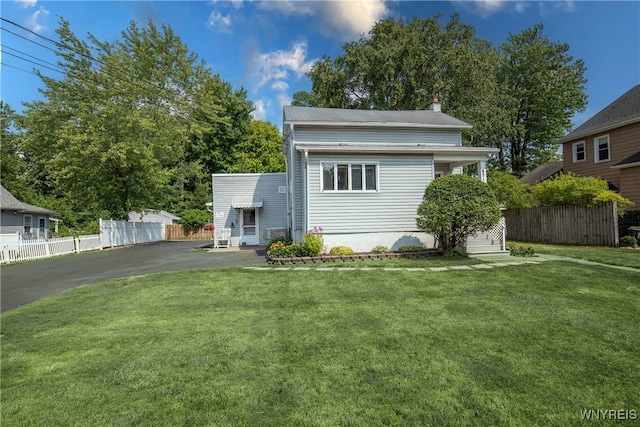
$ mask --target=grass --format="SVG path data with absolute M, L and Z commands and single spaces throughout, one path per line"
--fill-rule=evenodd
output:
M 347 426 L 394 425 L 455 426 L 582 425 L 582 409 L 613 409 L 640 410 L 640 327 L 640 281 L 637 273 L 547 260 L 544 264 L 503 267 L 490 270 L 429 272 L 401 271 L 255 271 L 243 269 L 213 269 L 119 279 L 75 289 L 2 314 L 2 425 L 21 426 L 115 425 L 168 426 L 180 425 L 253 426 Z M 602 419 L 589 425 L 608 425 Z
M 536 253 L 540 253 L 564 256 L 607 264 L 621 266 L 636 268 L 640 269 L 640 250 L 625 248 L 619 248 L 599 246 L 579 246 L 552 244 L 532 243 L 510 242 L 507 244 L 515 243 L 524 247 L 532 247 Z

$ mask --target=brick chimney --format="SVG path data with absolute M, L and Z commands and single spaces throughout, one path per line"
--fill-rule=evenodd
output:
M 436 97 L 434 97 L 431 104 L 430 109 L 431 110 L 435 112 L 441 112 L 441 108 L 442 104 L 438 98 Z

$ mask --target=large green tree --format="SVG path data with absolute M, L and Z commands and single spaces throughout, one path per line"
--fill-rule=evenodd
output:
M 243 91 L 234 91 L 191 53 L 168 26 L 157 27 L 151 21 L 143 28 L 132 22 L 116 42 L 101 41 L 90 35 L 87 41 L 80 40 L 71 30 L 67 21 L 61 20 L 59 30 L 59 64 L 65 71 L 63 79 L 53 79 L 42 75 L 44 100 L 28 103 L 22 123 L 25 131 L 23 150 L 33 168 L 31 178 L 43 194 L 54 194 L 66 198 L 80 210 L 105 214 L 117 218 L 125 218 L 129 210 L 173 207 L 188 203 L 201 204 L 207 200 L 208 177 L 223 161 L 206 158 L 200 155 L 211 147 L 206 141 L 229 145 L 243 137 L 245 123 L 250 121 L 251 103 L 247 101 Z M 231 148 L 226 146 L 218 151 L 228 151 L 227 158 L 231 158 Z M 191 200 L 194 193 L 204 200 Z
M 235 161 L 231 172 L 249 173 L 270 172 L 285 172 L 285 159 L 282 153 L 281 135 L 277 127 L 270 123 L 256 120 L 251 122 L 250 133 L 246 139 L 240 143 L 234 146 L 234 151 L 233 156 Z
M 495 140 L 499 126 L 500 108 L 495 100 L 496 88 L 495 75 L 496 53 L 489 42 L 476 37 L 474 29 L 469 25 L 460 22 L 458 15 L 453 15 L 447 23 L 441 23 L 441 15 L 423 19 L 415 18 L 409 21 L 392 19 L 383 20 L 375 24 L 368 36 L 345 44 L 343 48 L 344 54 L 333 59 L 325 56 L 315 63 L 308 75 L 312 82 L 312 91 L 294 93 L 294 104 L 324 107 L 393 110 L 408 110 L 427 109 L 435 96 L 443 100 L 443 111 L 474 124 L 474 130 L 465 133 L 466 140 L 475 145 L 485 145 Z
M 508 118 L 508 125 L 505 133 L 499 142 L 499 167 L 520 176 L 541 164 L 556 160 L 557 146 L 552 143 L 572 127 L 571 119 L 575 113 L 584 110 L 586 103 L 584 65 L 582 60 L 577 60 L 568 54 L 569 44 L 552 42 L 544 34 L 544 28 L 541 23 L 514 35 L 510 35 L 507 42 L 498 47 L 499 60 L 497 70 L 497 78 L 501 102 Z

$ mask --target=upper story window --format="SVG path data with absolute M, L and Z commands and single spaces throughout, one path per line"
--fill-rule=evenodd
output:
M 580 141 L 582 142 L 577 142 L 573 144 L 572 148 L 573 154 L 573 163 L 581 162 L 585 160 L 586 160 L 586 145 L 584 141 Z
M 601 162 L 610 161 L 610 146 L 609 135 L 598 137 L 594 139 L 594 159 L 596 163 Z
M 378 190 L 378 168 L 377 164 L 354 163 L 321 163 L 322 173 L 322 187 L 321 191 L 370 191 L 374 192 Z

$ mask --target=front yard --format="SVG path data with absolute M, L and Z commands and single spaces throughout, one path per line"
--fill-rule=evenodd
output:
M 237 268 L 171 273 L 115 280 L 79 288 L 2 314 L 2 425 L 21 426 L 116 425 L 172 426 L 176 425 L 257 426 L 415 425 L 442 426 L 583 425 L 581 411 L 613 409 L 640 412 L 640 278 L 638 273 L 568 262 L 547 261 L 538 265 L 507 266 L 491 269 L 432 271 L 385 270 L 325 271 L 260 271 Z M 612 421 L 600 419 L 588 425 L 608 425 Z

